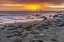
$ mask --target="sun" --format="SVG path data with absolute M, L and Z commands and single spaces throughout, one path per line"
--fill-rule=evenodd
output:
M 27 5 L 27 9 L 30 10 L 39 10 L 40 6 L 39 8 L 39 5 Z

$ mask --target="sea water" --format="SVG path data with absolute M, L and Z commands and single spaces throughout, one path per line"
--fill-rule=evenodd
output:
M 43 15 L 43 16 L 54 15 L 56 13 L 52 13 L 46 12 L 45 13 L 37 11 L 38 12 L 34 11 L 32 12 L 30 11 L 0 11 L 0 24 L 5 23 L 10 23 L 23 22 L 32 21 L 39 20 L 43 20 L 40 18 L 39 17 Z M 40 15 L 38 17 L 33 15 L 38 14 Z M 30 16 L 29 17 L 29 15 L 30 15 Z

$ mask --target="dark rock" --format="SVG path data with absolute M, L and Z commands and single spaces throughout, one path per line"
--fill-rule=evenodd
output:
M 15 27 L 11 27 L 13 28 L 9 28 L 8 30 L 13 30 L 18 28 Z
M 44 27 L 44 29 L 50 29 L 48 27 Z
M 37 28 L 37 30 L 42 30 L 40 31 L 44 30 L 41 28 Z
M 59 16 L 57 15 L 52 16 L 55 18 Z
M 4 27 L 2 28 L 0 29 L 2 29 L 6 28 Z
M 30 42 L 34 42 L 36 41 L 32 41 Z
M 50 39 L 53 41 L 58 41 L 55 39 Z
M 64 24 L 60 24 L 62 25 L 58 25 L 59 27 L 64 26 Z
M 19 32 L 15 32 L 17 33 L 14 33 L 14 35 L 19 36 L 23 35 Z
M 35 41 L 40 42 L 44 42 L 41 40 L 33 40 L 30 42 L 37 42 Z
M 38 42 L 44 42 L 42 40 L 38 40 Z
M 22 38 L 26 37 L 28 33 L 24 33 L 26 34 L 23 34 L 21 38 Z
M 12 42 L 22 42 L 22 40 L 20 39 L 16 39 L 16 40 Z
M 16 26 L 10 25 L 7 26 L 10 27 L 14 27 Z
M 44 16 L 39 18 L 44 18 L 44 20 L 46 20 L 48 19 Z
M 9 38 L 11 37 L 15 35 L 10 35 L 5 37 Z

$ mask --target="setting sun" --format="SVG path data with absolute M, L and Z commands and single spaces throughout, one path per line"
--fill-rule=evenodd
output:
M 39 5 L 27 5 L 27 9 L 30 10 L 39 10 L 40 6 L 39 8 Z

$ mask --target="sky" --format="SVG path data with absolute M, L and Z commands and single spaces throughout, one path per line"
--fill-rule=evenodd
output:
M 23 11 L 27 11 L 27 10 L 31 11 L 44 10 L 64 10 L 64 0 L 0 0 L 0 11 L 14 11 L 18 10 Z

